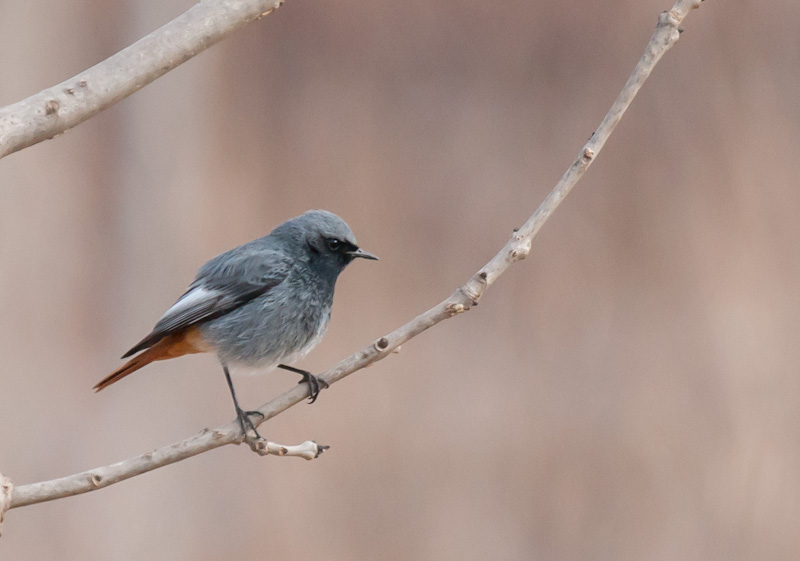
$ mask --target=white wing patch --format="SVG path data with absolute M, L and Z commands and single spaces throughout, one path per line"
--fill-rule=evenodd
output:
M 201 286 L 199 286 L 188 292 L 162 315 L 159 321 L 161 321 L 168 317 L 173 317 L 184 312 L 189 309 L 195 307 L 198 303 L 215 298 L 221 293 L 217 290 L 209 290 Z

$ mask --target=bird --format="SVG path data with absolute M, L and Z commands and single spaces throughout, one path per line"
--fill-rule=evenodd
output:
M 97 383 L 92 389 L 98 392 L 152 362 L 203 352 L 215 353 L 222 367 L 234 404 L 238 422 L 246 439 L 251 429 L 257 439 L 262 440 L 250 417 L 264 415 L 257 411 L 245 411 L 239 404 L 229 370 L 243 369 L 265 373 L 277 367 L 299 374 L 309 386 L 309 402 L 313 403 L 327 383 L 309 372 L 289 365 L 304 356 L 316 346 L 326 332 L 330 317 L 336 281 L 346 266 L 356 259 L 378 260 L 377 256 L 359 248 L 352 230 L 343 219 L 326 210 L 310 210 L 279 225 L 268 234 L 216 256 L 203 265 L 186 291 L 159 319 L 152 331 L 122 356 L 127 362 Z

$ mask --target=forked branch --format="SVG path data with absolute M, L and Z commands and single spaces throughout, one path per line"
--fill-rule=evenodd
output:
M 678 0 L 670 11 L 661 14 L 656 29 L 635 69 L 606 116 L 552 191 L 536 211 L 511 237 L 502 249 L 464 284 L 446 299 L 402 326 L 340 362 L 319 377 L 330 385 L 348 375 L 386 357 L 405 342 L 440 322 L 470 309 L 493 283 L 514 263 L 526 257 L 530 251 L 533 238 L 592 163 L 658 61 L 678 41 L 680 24 L 692 9 L 699 7 L 701 0 Z M 55 480 L 19 486 L 11 492 L 10 509 L 91 491 L 227 444 L 241 443 L 244 438 L 236 422 L 214 430 L 207 430 L 185 440 L 126 461 Z M 257 424 L 269 419 L 302 401 L 308 394 L 308 386 L 301 384 L 259 408 L 264 417 Z

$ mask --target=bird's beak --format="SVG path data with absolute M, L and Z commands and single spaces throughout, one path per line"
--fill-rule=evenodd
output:
M 354 258 L 362 258 L 372 260 L 380 260 L 377 256 L 371 253 L 365 251 L 359 248 L 355 249 L 356 250 L 346 252 L 346 254 Z

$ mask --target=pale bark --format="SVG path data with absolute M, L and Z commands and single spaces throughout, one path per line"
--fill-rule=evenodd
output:
M 340 362 L 319 377 L 330 385 L 348 375 L 386 357 L 412 338 L 440 322 L 468 310 L 477 303 L 487 289 L 514 263 L 526 257 L 531 249 L 533 238 L 592 163 L 658 61 L 678 41 L 681 23 L 691 10 L 700 6 L 701 0 L 678 0 L 670 11 L 661 14 L 656 28 L 632 74 L 605 117 L 551 192 L 535 212 L 511 237 L 502 249 L 464 284 L 442 302 Z M 206 430 L 185 440 L 143 455 L 105 467 L 58 479 L 16 487 L 11 494 L 9 509 L 91 491 L 227 444 L 240 443 L 244 440 L 238 422 L 214 430 Z M 265 418 L 252 420 L 258 425 L 304 400 L 308 394 L 307 385 L 299 385 L 259 408 Z M 257 452 L 264 454 L 278 453 L 287 447 L 265 442 Z M 317 456 L 322 449 L 312 443 L 303 443 L 304 457 Z M 0 500 L 0 513 L 4 504 Z
M 67 80 L 11 105 L 0 108 L 0 158 L 63 133 L 121 100 L 198 54 L 244 25 L 270 13 L 279 7 L 283 0 L 204 0 L 163 26 L 126 48 L 94 66 Z

